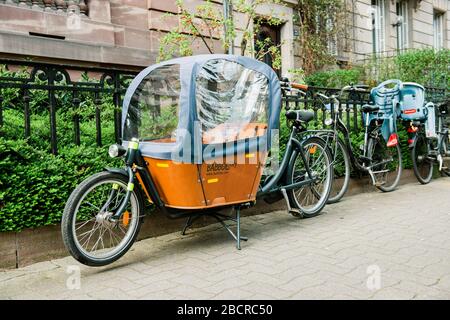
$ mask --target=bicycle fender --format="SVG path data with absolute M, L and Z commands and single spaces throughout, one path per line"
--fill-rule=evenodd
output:
M 289 162 L 288 168 L 294 165 L 294 161 L 295 155 L 299 152 L 298 150 L 302 149 L 305 142 L 310 138 L 315 138 L 322 141 L 328 150 L 330 150 L 328 145 L 324 139 L 319 136 L 315 135 L 307 135 L 309 136 L 304 136 L 300 141 L 295 138 L 292 138 L 292 142 L 293 142 L 295 146 L 293 151 L 292 152 L 291 158 Z
M 118 168 L 104 168 L 104 170 L 110 173 L 120 174 L 121 175 L 127 180 L 129 180 L 129 175 L 126 169 Z M 142 192 L 142 191 L 141 187 L 136 188 L 135 186 L 133 190 L 134 191 L 141 194 L 140 195 L 140 198 L 143 199 L 144 195 Z M 144 203 L 141 204 L 144 205 Z
M 120 174 L 127 178 L 128 180 L 128 174 L 127 170 L 118 168 L 105 168 L 104 170 L 109 172 L 111 173 L 115 173 Z

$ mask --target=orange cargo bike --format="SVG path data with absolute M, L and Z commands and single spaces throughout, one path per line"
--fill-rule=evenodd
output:
M 112 145 L 109 150 L 110 157 L 124 157 L 125 169 L 107 169 L 88 178 L 75 188 L 68 200 L 63 214 L 62 225 L 63 240 L 70 254 L 81 263 L 92 266 L 106 265 L 120 258 L 131 246 L 136 238 L 143 219 L 145 202 L 151 203 L 170 218 L 187 218 L 183 234 L 198 217 L 208 215 L 218 220 L 236 241 L 237 249 L 246 238 L 240 235 L 240 210 L 254 205 L 257 198 L 264 198 L 268 201 L 285 198 L 289 212 L 298 217 L 310 217 L 319 213 L 327 201 L 332 183 L 332 158 L 324 140 L 310 135 L 306 128 L 307 124 L 314 116 L 312 112 L 296 110 L 286 110 L 286 118 L 291 130 L 282 159 L 278 164 L 277 146 L 282 90 L 299 90 L 287 83 L 280 83 L 274 71 L 265 64 L 250 58 L 230 55 L 201 55 L 170 60 L 149 67 L 141 72 L 131 83 L 124 98 L 122 114 L 122 144 Z M 234 233 L 226 220 L 237 222 Z M 222 212 L 227 208 L 233 210 L 230 216 Z

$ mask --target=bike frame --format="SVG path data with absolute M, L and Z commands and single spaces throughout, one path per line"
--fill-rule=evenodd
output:
M 417 142 L 417 135 L 420 134 L 424 135 L 427 142 L 427 160 L 428 160 L 434 163 L 439 162 L 438 158 L 432 156 L 437 156 L 441 154 L 441 150 L 444 144 L 444 139 L 448 139 L 449 129 L 443 123 L 443 115 L 439 113 L 437 117 L 438 119 L 438 123 L 437 138 L 432 138 L 426 137 L 426 136 L 422 129 L 425 127 L 425 123 L 420 123 L 416 126 L 420 128 L 420 131 L 418 131 L 414 134 L 413 139 L 414 143 L 410 145 L 412 149 Z M 435 148 L 432 147 L 432 141 L 437 139 L 437 144 Z M 442 156 L 447 156 L 446 154 Z
M 327 139 L 326 141 L 328 145 L 328 138 L 335 140 L 339 139 L 338 133 L 341 132 L 344 137 L 344 145 L 349 155 L 351 164 L 353 168 L 361 172 L 368 172 L 372 167 L 384 164 L 390 162 L 388 161 L 372 164 L 371 161 L 366 165 L 363 161 L 371 160 L 373 154 L 369 154 L 371 150 L 368 150 L 369 143 L 369 139 L 378 139 L 380 125 L 378 124 L 378 120 L 375 120 L 375 124 L 374 129 L 370 131 L 371 124 L 369 122 L 369 114 L 366 114 L 365 127 L 364 141 L 363 158 L 362 162 L 355 154 L 350 140 L 350 134 L 348 129 L 338 114 L 338 112 L 334 112 L 334 117 L 333 124 L 334 126 L 332 130 L 317 130 L 318 132 L 327 133 Z M 336 154 L 337 150 L 337 143 L 335 147 L 333 154 Z
M 262 185 L 260 190 L 257 194 L 257 197 L 263 196 L 271 193 L 281 191 L 282 189 L 287 190 L 295 189 L 315 182 L 315 179 L 312 174 L 307 161 L 306 157 L 305 152 L 302 147 L 302 141 L 294 137 L 300 133 L 313 132 L 311 131 L 302 130 L 293 125 L 290 135 L 289 139 L 287 143 L 285 152 L 279 168 L 275 174 L 269 178 L 269 180 L 263 185 Z M 294 165 L 290 161 L 292 156 L 295 152 L 299 152 L 301 156 L 302 160 L 305 165 L 305 169 L 308 177 L 305 180 L 287 185 L 281 184 L 280 183 L 285 177 L 285 173 L 287 168 L 291 165 Z

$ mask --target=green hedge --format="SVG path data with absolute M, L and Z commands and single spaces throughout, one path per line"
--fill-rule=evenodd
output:
M 305 82 L 309 85 L 319 87 L 336 88 L 340 88 L 351 83 L 358 83 L 362 76 L 362 71 L 359 69 L 344 69 L 340 70 L 337 70 L 318 72 L 305 77 Z
M 106 148 L 99 148 L 83 146 L 78 147 L 74 146 L 61 148 L 58 156 L 54 156 L 47 151 L 36 149 L 23 140 L 10 140 L 0 137 L 0 231 L 16 231 L 26 228 L 59 223 L 65 203 L 75 186 L 88 176 L 106 167 L 120 165 L 107 157 Z
M 71 96 L 68 92 L 56 92 L 57 110 L 56 116 L 57 122 L 58 157 L 50 154 L 50 128 L 48 110 L 48 94 L 44 91 L 30 89 L 31 137 L 24 140 L 24 124 L 23 103 L 16 89 L 2 89 L 4 125 L 0 127 L 0 231 L 17 231 L 27 228 L 59 223 L 65 203 L 73 189 L 85 178 L 108 167 L 123 166 L 122 161 L 109 158 L 107 154 L 107 147 L 114 142 L 114 108 L 111 97 L 105 97 L 101 103 L 102 142 L 105 147 L 96 148 L 95 106 L 91 95 L 81 94 L 82 102 L 77 110 L 73 108 Z M 77 114 L 80 120 L 81 146 L 74 145 L 73 115 Z M 25 71 L 10 72 L 0 67 L 0 76 L 27 76 Z
M 415 82 L 427 86 L 443 88 L 450 88 L 450 78 L 448 69 L 450 64 L 450 49 L 444 49 L 437 51 L 430 49 L 422 49 L 418 50 L 412 50 L 390 57 L 373 57 L 366 60 L 361 64 L 356 66 L 350 66 L 346 69 L 342 69 L 318 72 L 305 76 L 305 82 L 311 86 L 340 88 L 351 83 L 365 83 L 371 86 L 375 86 L 379 83 L 388 79 L 399 79 L 405 82 Z M 300 70 L 294 70 L 293 73 L 301 73 Z
M 375 85 L 379 82 L 391 79 L 399 79 L 405 82 L 415 82 L 426 86 L 433 87 L 446 88 L 450 87 L 450 78 L 449 74 L 450 58 L 450 49 L 444 49 L 437 51 L 433 49 L 422 49 L 418 50 L 411 50 L 401 54 L 391 57 L 373 59 L 368 61 L 364 67 L 364 79 L 368 84 Z

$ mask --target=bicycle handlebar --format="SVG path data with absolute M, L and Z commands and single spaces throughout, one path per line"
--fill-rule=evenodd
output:
M 309 86 L 305 84 L 294 83 L 290 83 L 291 87 L 297 89 L 301 90 L 306 91 L 308 90 Z
M 369 86 L 367 85 L 355 85 L 351 84 L 351 85 L 344 86 L 340 91 L 338 95 L 326 96 L 327 95 L 320 93 L 318 93 L 316 94 L 328 100 L 336 98 L 341 97 L 344 92 L 347 91 L 354 91 L 365 92 L 366 90 Z
M 345 86 L 341 89 L 339 96 L 341 96 L 342 95 L 344 91 L 355 91 L 364 92 L 370 86 L 366 85 L 356 85 L 353 84 Z

